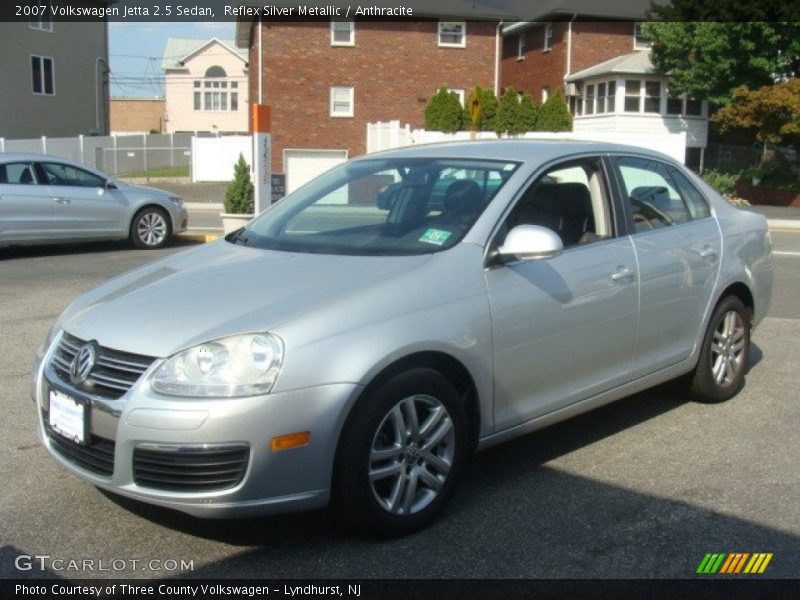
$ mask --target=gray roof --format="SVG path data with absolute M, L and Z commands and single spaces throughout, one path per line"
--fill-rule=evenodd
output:
M 183 69 L 184 67 L 181 61 L 188 56 L 196 52 L 214 41 L 218 42 L 229 49 L 234 54 L 240 57 L 246 62 L 248 59 L 248 53 L 247 49 L 237 48 L 233 40 L 220 40 L 216 38 L 171 38 L 168 39 L 163 55 L 161 66 L 162 70 L 173 69 Z
M 586 79 L 593 77 L 611 74 L 654 75 L 656 72 L 650 59 L 650 54 L 649 50 L 643 50 L 616 57 L 588 68 L 569 75 L 566 79 L 567 82 L 573 82 Z

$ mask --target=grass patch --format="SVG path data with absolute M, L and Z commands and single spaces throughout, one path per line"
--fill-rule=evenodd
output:
M 150 169 L 147 172 L 143 171 L 137 171 L 118 175 L 119 178 L 144 178 L 149 176 L 150 178 L 185 177 L 190 177 L 190 170 L 189 166 L 184 166 L 182 167 L 165 167 Z

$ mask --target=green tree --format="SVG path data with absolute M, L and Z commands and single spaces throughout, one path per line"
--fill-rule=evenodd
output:
M 520 113 L 520 126 L 523 133 L 535 130 L 538 116 L 538 110 L 533 100 L 532 96 L 528 93 L 524 93 L 521 100 L 519 109 Z
M 536 130 L 555 132 L 572 131 L 573 120 L 560 89 L 554 93 L 543 103 L 539 109 L 536 125 Z
M 731 101 L 733 89 L 743 85 L 753 89 L 772 84 L 800 72 L 800 22 L 769 22 L 765 21 L 721 22 L 719 14 L 713 16 L 714 21 L 687 21 L 686 18 L 700 18 L 700 14 L 684 1 L 680 1 L 670 8 L 656 7 L 651 14 L 673 20 L 666 22 L 648 22 L 642 32 L 654 42 L 650 57 L 657 71 L 670 76 L 670 92 L 677 94 L 687 94 L 692 97 L 707 99 L 718 105 L 726 105 Z M 720 4 L 735 6 L 726 0 Z M 731 14 L 737 15 L 736 9 L 731 8 Z
M 250 175 L 250 169 L 241 153 L 240 156 L 234 167 L 234 177 L 231 183 L 227 186 L 224 201 L 224 209 L 226 213 L 233 214 L 253 214 L 254 210 L 254 187 Z
M 478 131 L 494 131 L 494 122 L 497 115 L 498 107 L 498 102 L 493 90 L 479 87 L 476 87 L 480 102 L 480 116 L 478 122 Z
M 424 120 L 424 126 L 426 130 L 441 131 L 448 133 L 453 133 L 462 130 L 465 125 L 464 119 L 465 115 L 464 110 L 459 99 L 458 95 L 453 92 L 448 91 L 445 87 L 441 87 L 437 93 L 432 97 L 425 111 Z
M 505 93 L 500 99 L 498 106 L 498 110 L 494 124 L 494 132 L 500 137 L 504 132 L 513 135 L 520 132 L 520 105 L 518 95 L 513 87 L 508 87 Z
M 800 145 L 800 79 L 794 78 L 781 83 L 760 88 L 756 90 L 750 90 L 745 87 L 736 88 L 733 92 L 731 103 L 718 111 L 712 118 L 718 125 L 722 133 L 732 130 L 743 129 L 751 132 L 758 141 L 779 144 Z

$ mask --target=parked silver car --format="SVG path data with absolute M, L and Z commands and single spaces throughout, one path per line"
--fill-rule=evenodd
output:
M 163 247 L 173 234 L 182 232 L 187 228 L 188 215 L 181 199 L 173 194 L 157 189 L 127 184 L 81 164 L 54 156 L 0 153 L 0 247 L 9 246 L 101 240 L 129 239 L 137 248 L 152 249 Z
M 169 257 L 117 278 L 78 298 L 59 318 L 34 361 L 34 393 L 43 443 L 58 462 L 97 486 L 125 496 L 204 517 L 231 517 L 335 505 L 335 513 L 357 530 L 388 535 L 409 532 L 424 525 L 447 503 L 468 453 L 529 432 L 676 377 L 686 376 L 687 393 L 704 402 L 726 401 L 741 389 L 749 359 L 751 331 L 769 309 L 773 275 L 771 244 L 764 217 L 736 209 L 685 168 L 665 156 L 631 147 L 589 142 L 496 141 L 423 146 L 370 155 L 335 168 L 280 201 L 246 227 L 216 242 Z M 432 192 L 449 180 L 443 199 Z

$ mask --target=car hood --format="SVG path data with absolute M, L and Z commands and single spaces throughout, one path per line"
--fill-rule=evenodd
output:
M 117 188 L 123 191 L 141 193 L 152 195 L 170 196 L 171 195 L 175 195 L 163 189 L 131 184 L 117 180 L 114 181 Z
M 359 294 L 380 283 L 417 267 L 431 256 L 384 257 L 344 256 L 279 252 L 238 246 L 222 240 L 156 262 L 115 278 L 77 299 L 65 312 L 60 321 L 60 327 L 83 340 L 97 340 L 101 345 L 143 355 L 165 357 L 194 344 L 238 333 L 274 330 L 277 325 L 298 315 L 322 309 L 349 294 Z

